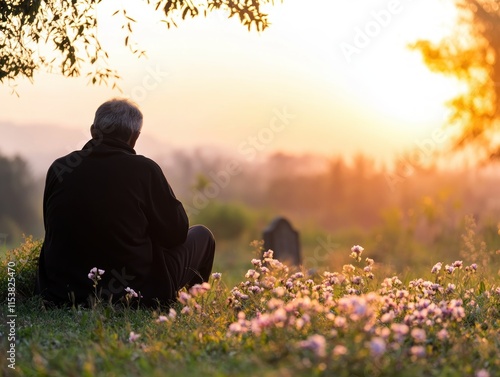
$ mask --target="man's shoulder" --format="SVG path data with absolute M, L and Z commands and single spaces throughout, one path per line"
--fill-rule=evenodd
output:
M 129 155 L 128 158 L 135 163 L 145 168 L 150 168 L 148 169 L 156 170 L 160 169 L 161 170 L 160 166 L 153 160 L 143 155 L 135 154 L 137 155 Z

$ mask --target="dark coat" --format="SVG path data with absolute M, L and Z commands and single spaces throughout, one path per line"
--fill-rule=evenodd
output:
M 186 213 L 182 205 L 176 198 L 160 167 L 152 160 L 138 154 L 127 144 L 115 139 L 92 139 L 80 150 L 58 159 L 48 168 L 43 203 L 45 238 L 40 256 L 37 289 L 47 300 L 57 303 L 69 302 L 73 296 L 77 303 L 85 302 L 94 291 L 93 283 L 87 275 L 94 266 L 106 271 L 97 285 L 102 297 L 117 299 L 123 295 L 125 288 L 129 287 L 142 294 L 144 303 L 153 303 L 155 298 L 165 302 L 175 299 L 176 291 L 168 274 L 162 254 L 168 249 L 182 244 L 186 239 L 189 225 Z

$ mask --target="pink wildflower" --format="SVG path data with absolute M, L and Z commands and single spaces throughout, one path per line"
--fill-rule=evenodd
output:
M 363 281 L 362 277 L 358 276 L 353 276 L 351 279 L 352 284 L 357 285 L 361 285 Z
M 260 270 L 262 274 L 267 274 L 271 271 L 266 267 L 261 267 Z
M 383 314 L 380 319 L 382 323 L 388 323 L 392 321 L 395 317 L 394 313 L 395 312 L 391 311 L 390 312 Z
M 304 274 L 301 272 L 297 272 L 295 273 L 289 277 L 291 278 L 289 279 L 295 280 L 299 279 L 304 278 Z
M 321 335 L 316 334 L 311 336 L 306 340 L 299 342 L 299 347 L 313 351 L 316 356 L 319 357 L 325 357 L 326 355 L 326 339 Z
M 211 287 L 209 283 L 205 282 L 201 283 L 203 284 L 196 284 L 192 286 L 189 290 L 189 293 L 194 297 L 203 294 L 209 290 L 210 290 Z
M 245 276 L 248 279 L 259 279 L 257 278 L 261 275 L 258 272 L 253 269 L 249 269 Z
M 463 264 L 463 261 L 456 261 L 452 263 L 452 266 L 456 268 L 462 268 Z
M 166 316 L 160 315 L 156 321 L 158 323 L 166 322 L 168 321 L 168 317 Z
M 136 334 L 136 333 L 132 331 L 131 333 L 130 331 L 129 338 L 129 342 L 131 342 L 131 343 L 136 341 L 141 336 L 140 334 Z
M 437 338 L 441 341 L 448 339 L 449 335 L 447 330 L 445 329 L 441 329 L 437 334 Z
M 431 273 L 434 274 L 438 274 L 440 271 L 442 267 L 442 262 L 439 262 L 435 264 L 432 268 Z
M 215 272 L 214 274 L 213 272 L 211 276 L 213 280 L 217 280 L 221 279 L 221 273 L 219 272 Z
M 127 292 L 127 296 L 130 298 L 137 298 L 138 296 L 138 295 L 132 288 L 128 287 L 124 290 Z
M 344 346 L 342 345 L 336 345 L 333 350 L 333 352 L 332 352 L 334 356 L 340 356 L 345 355 L 348 353 L 348 349 Z
M 105 270 L 99 269 L 96 267 L 95 267 L 91 269 L 88 275 L 88 278 L 93 281 L 96 282 L 99 280 L 101 280 L 101 276 L 105 273 Z
M 422 343 L 425 342 L 426 338 L 426 334 L 425 330 L 418 328 L 414 328 L 413 330 L 412 328 L 411 334 L 412 338 L 418 343 Z
M 176 318 L 177 312 L 172 308 L 170 308 L 169 312 L 168 317 L 173 320 L 174 319 Z
M 179 300 L 182 304 L 186 305 L 191 298 L 191 296 L 187 293 L 183 291 L 179 293 Z
M 456 288 L 455 284 L 449 283 L 446 289 L 446 293 L 450 293 L 454 292 Z
M 273 289 L 273 293 L 275 293 L 278 297 L 282 297 L 286 292 L 286 289 L 284 287 L 280 286 L 278 287 L 277 287 Z
M 448 274 L 452 274 L 454 272 L 455 268 L 454 266 L 447 265 L 446 264 L 445 269 Z
M 248 291 L 254 294 L 258 294 L 262 292 L 264 290 L 258 286 L 254 285 L 255 286 L 250 286 L 248 289 Z
M 422 346 L 412 346 L 410 349 L 410 353 L 412 356 L 419 357 L 424 357 L 426 356 L 426 352 L 424 347 Z
M 274 254 L 273 250 L 269 249 L 269 250 L 263 253 L 263 257 L 267 259 L 267 258 L 271 259 L 273 258 L 273 254 Z
M 364 248 L 358 245 L 356 245 L 351 248 L 351 252 L 355 253 L 358 256 L 360 256 L 364 250 Z
M 490 377 L 490 373 L 485 369 L 480 369 L 482 370 L 477 371 L 475 375 L 475 377 Z
M 380 356 L 385 353 L 386 349 L 386 343 L 384 339 L 380 337 L 375 337 L 370 341 L 369 345 L 370 351 L 373 356 Z
M 259 259 L 255 259 L 255 258 L 251 260 L 251 263 L 256 267 L 261 267 L 262 265 L 262 261 Z

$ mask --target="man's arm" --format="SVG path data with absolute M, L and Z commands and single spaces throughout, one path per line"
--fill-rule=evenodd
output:
M 154 162 L 149 187 L 149 202 L 147 205 L 149 210 L 148 217 L 151 234 L 153 242 L 162 247 L 167 248 L 178 246 L 186 240 L 189 224 L 187 215 L 181 202 L 175 196 L 160 167 Z

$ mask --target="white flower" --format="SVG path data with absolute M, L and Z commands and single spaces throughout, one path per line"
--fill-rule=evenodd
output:
M 137 298 L 138 296 L 138 295 L 132 288 L 128 287 L 124 290 L 127 292 L 127 296 L 132 297 L 133 297 Z
M 130 331 L 129 338 L 129 342 L 134 342 L 141 336 L 140 334 L 136 334 L 136 333 L 132 331 L 131 333 Z

